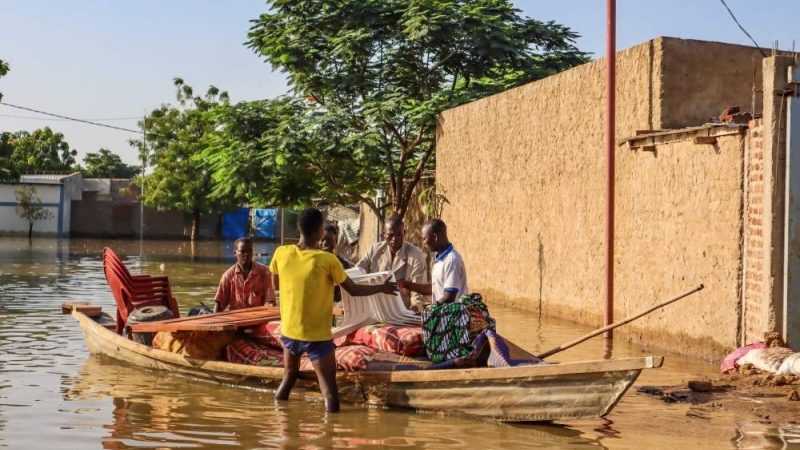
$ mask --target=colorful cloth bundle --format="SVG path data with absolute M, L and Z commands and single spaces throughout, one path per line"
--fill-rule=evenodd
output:
M 283 367 L 283 349 L 276 348 L 245 338 L 239 338 L 227 346 L 227 360 L 233 363 L 272 367 Z M 335 357 L 338 369 L 346 371 L 355 371 L 365 369 L 370 358 L 378 351 L 369 347 L 361 345 L 349 345 L 344 347 L 340 347 L 335 350 Z M 305 371 L 313 370 L 312 362 L 305 356 L 301 359 L 300 370 Z
M 422 328 L 418 326 L 401 326 L 385 324 L 376 324 L 362 327 L 346 336 L 335 341 L 337 346 L 353 345 L 354 344 L 367 346 L 375 349 L 381 352 L 389 352 L 404 356 L 417 356 L 423 354 L 424 350 Z
M 280 341 L 281 332 L 280 325 L 280 321 L 276 320 L 252 327 L 246 330 L 247 335 L 256 342 L 266 345 L 281 349 L 282 345 Z
M 235 363 L 242 364 L 279 367 L 283 367 L 283 350 L 269 346 L 260 344 L 245 338 L 239 338 L 227 346 L 227 361 Z
M 495 330 L 495 320 L 490 316 L 487 308 L 480 294 L 475 293 L 461 296 L 456 302 L 435 304 L 423 311 L 423 338 L 425 350 L 429 359 L 434 363 L 465 357 L 471 354 L 475 348 L 473 342 L 486 329 Z

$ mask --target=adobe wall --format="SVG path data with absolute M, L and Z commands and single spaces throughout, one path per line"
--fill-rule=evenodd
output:
M 689 125 L 697 125 L 708 122 L 710 118 L 719 116 L 722 109 L 729 106 L 740 106 L 743 111 L 762 111 L 761 93 L 754 96 L 753 85 L 761 90 L 762 80 L 762 64 L 763 56 L 759 50 L 755 48 L 732 44 L 673 38 L 662 38 L 657 40 L 660 50 L 660 68 L 662 76 L 660 86 L 661 123 L 660 128 L 680 128 Z
M 605 221 L 606 201 L 604 125 L 605 109 L 605 62 L 599 60 L 445 112 L 441 115 L 437 150 L 437 182 L 451 203 L 443 213 L 453 242 L 466 259 L 470 288 L 492 300 L 592 325 L 601 325 L 605 299 Z M 719 140 L 718 149 L 699 148 L 691 142 L 669 144 L 652 154 L 632 152 L 626 146 L 617 147 L 616 317 L 620 319 L 704 282 L 707 289 L 695 298 L 653 316 L 622 332 L 629 337 L 641 337 L 644 343 L 665 344 L 682 353 L 716 356 L 737 344 L 738 303 L 741 296 L 741 230 L 744 136 L 727 136 Z M 749 100 L 742 107 L 749 109 L 753 75 L 749 70 L 728 71 L 729 57 L 705 58 L 705 83 L 735 85 L 728 93 L 700 89 L 697 80 L 672 67 L 695 46 L 705 51 L 717 44 L 659 38 L 620 52 L 617 58 L 617 138 L 632 136 L 639 130 L 703 124 L 708 113 Z M 750 60 L 751 48 L 722 45 L 719 51 L 736 53 L 735 60 Z M 672 89 L 682 78 L 687 83 L 674 100 Z

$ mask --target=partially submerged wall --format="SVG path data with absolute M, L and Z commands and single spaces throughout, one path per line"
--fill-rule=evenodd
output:
M 604 128 L 605 63 L 601 60 L 442 113 L 437 148 L 437 181 L 451 202 L 444 214 L 452 240 L 466 259 L 470 288 L 485 294 L 488 299 L 600 326 L 604 307 L 606 206 Z M 617 148 L 616 317 L 621 318 L 704 282 L 707 289 L 695 297 L 654 315 L 626 331 L 628 336 L 642 336 L 645 343 L 669 343 L 673 350 L 712 357 L 737 344 L 737 308 L 741 286 L 741 230 L 744 136 L 721 137 L 716 147 L 695 145 L 692 141 L 669 144 L 653 153 L 633 152 L 624 146 Z M 617 61 L 617 137 L 633 136 L 638 130 L 697 125 L 712 112 L 734 104 L 748 109 L 753 77 L 752 68 L 729 70 L 731 60 L 751 61 L 752 48 L 661 38 L 620 52 Z M 683 67 L 674 67 L 680 60 L 692 65 L 703 62 L 705 83 L 730 86 L 730 91 L 709 90 Z M 693 46 L 723 52 L 715 58 L 687 58 Z M 681 80 L 686 82 L 683 89 L 671 96 Z

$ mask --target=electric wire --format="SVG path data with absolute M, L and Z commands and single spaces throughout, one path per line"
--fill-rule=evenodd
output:
M 743 26 L 736 17 L 733 12 L 727 4 L 725 0 L 720 0 L 720 1 L 727 11 L 732 19 L 745 35 L 752 41 L 755 46 L 761 53 L 763 57 L 769 56 L 766 53 L 759 45 L 753 37 Z
M 144 133 L 140 130 L 137 130 L 101 123 L 89 120 L 81 119 L 63 115 L 44 111 L 28 107 L 8 103 L 0 101 L 0 105 L 35 113 L 53 117 L 64 120 L 77 122 L 100 127 L 108 128 L 120 131 L 122 131 L 141 135 Z
M 37 120 L 52 121 L 70 121 L 70 119 L 65 119 L 53 118 L 30 116 L 10 114 L 0 114 L 0 117 L 19 119 Z M 122 117 L 100 118 L 87 118 L 82 120 L 85 120 L 100 122 L 119 121 L 141 120 L 143 116 L 132 116 L 130 117 Z

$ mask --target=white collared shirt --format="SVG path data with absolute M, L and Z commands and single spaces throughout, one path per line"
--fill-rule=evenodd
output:
M 445 293 L 455 292 L 456 298 L 469 293 L 465 266 L 462 258 L 458 252 L 454 249 L 452 243 L 446 248 L 435 255 L 431 273 L 432 295 L 434 302 L 438 302 L 444 297 Z

